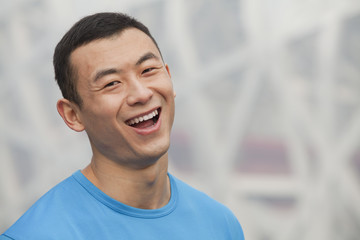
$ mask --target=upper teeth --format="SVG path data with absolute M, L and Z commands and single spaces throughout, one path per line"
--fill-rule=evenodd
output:
M 131 125 L 141 122 L 151 119 L 156 116 L 158 115 L 158 110 L 154 110 L 154 111 L 150 113 L 143 116 L 137 117 L 132 119 L 128 121 L 127 122 L 128 125 Z

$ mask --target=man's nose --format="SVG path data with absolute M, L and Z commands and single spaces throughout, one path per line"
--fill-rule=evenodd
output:
M 153 95 L 153 92 L 149 87 L 148 88 L 144 82 L 141 82 L 141 79 L 139 79 L 135 78 L 137 79 L 132 79 L 129 83 L 129 90 L 128 94 L 127 101 L 129 105 L 134 105 L 138 103 L 143 104 L 144 104 L 151 99 Z

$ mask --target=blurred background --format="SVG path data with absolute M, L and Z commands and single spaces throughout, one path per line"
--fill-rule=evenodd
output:
M 360 0 L 354 0 L 109 0 L 100 1 L 90 0 L 0 0 L 0 234 L 9 227 L 25 210 L 54 185 L 88 163 L 92 154 L 85 133 L 76 133 L 67 128 L 58 115 L 55 105 L 60 93 L 54 79 L 52 60 L 54 47 L 66 31 L 83 16 L 100 11 L 121 11 L 136 17 L 148 26 L 157 40 L 171 71 L 176 92 L 176 119 L 174 124 L 170 154 L 170 172 L 228 206 L 235 213 L 244 229 L 247 240 L 359 240 L 360 230 Z

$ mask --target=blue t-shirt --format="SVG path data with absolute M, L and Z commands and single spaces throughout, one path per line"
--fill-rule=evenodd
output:
M 190 239 L 203 240 L 240 240 L 244 239 L 242 228 L 236 218 L 228 208 L 212 199 L 205 194 L 198 191 L 169 174 L 171 190 L 171 198 L 167 205 L 159 209 L 152 210 L 135 208 L 119 202 L 105 194 L 88 180 L 81 172 L 77 171 L 71 176 L 56 186 L 42 197 L 12 226 L 1 236 L 0 240 L 49 240 L 56 239 L 67 240 L 74 239 L 78 240 L 85 239 L 112 239 L 165 240 Z

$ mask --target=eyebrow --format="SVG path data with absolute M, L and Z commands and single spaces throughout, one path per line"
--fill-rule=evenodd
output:
M 93 81 L 95 82 L 99 80 L 101 78 L 107 75 L 109 75 L 122 72 L 122 70 L 120 69 L 112 68 L 108 68 L 110 69 L 106 69 L 98 71 L 95 76 Z M 137 66 L 141 65 L 144 62 L 151 59 L 155 59 L 157 60 L 160 58 L 154 54 L 155 53 L 149 52 L 139 58 L 135 64 Z
M 111 68 L 109 69 L 105 69 L 97 72 L 94 78 L 94 82 L 95 82 L 101 78 L 107 75 L 113 74 L 115 73 L 119 73 L 122 71 L 119 69 Z
M 159 57 L 152 53 L 153 52 L 149 52 L 140 57 L 138 61 L 137 61 L 135 65 L 138 66 L 142 64 L 144 62 L 148 60 L 153 59 L 159 60 Z

